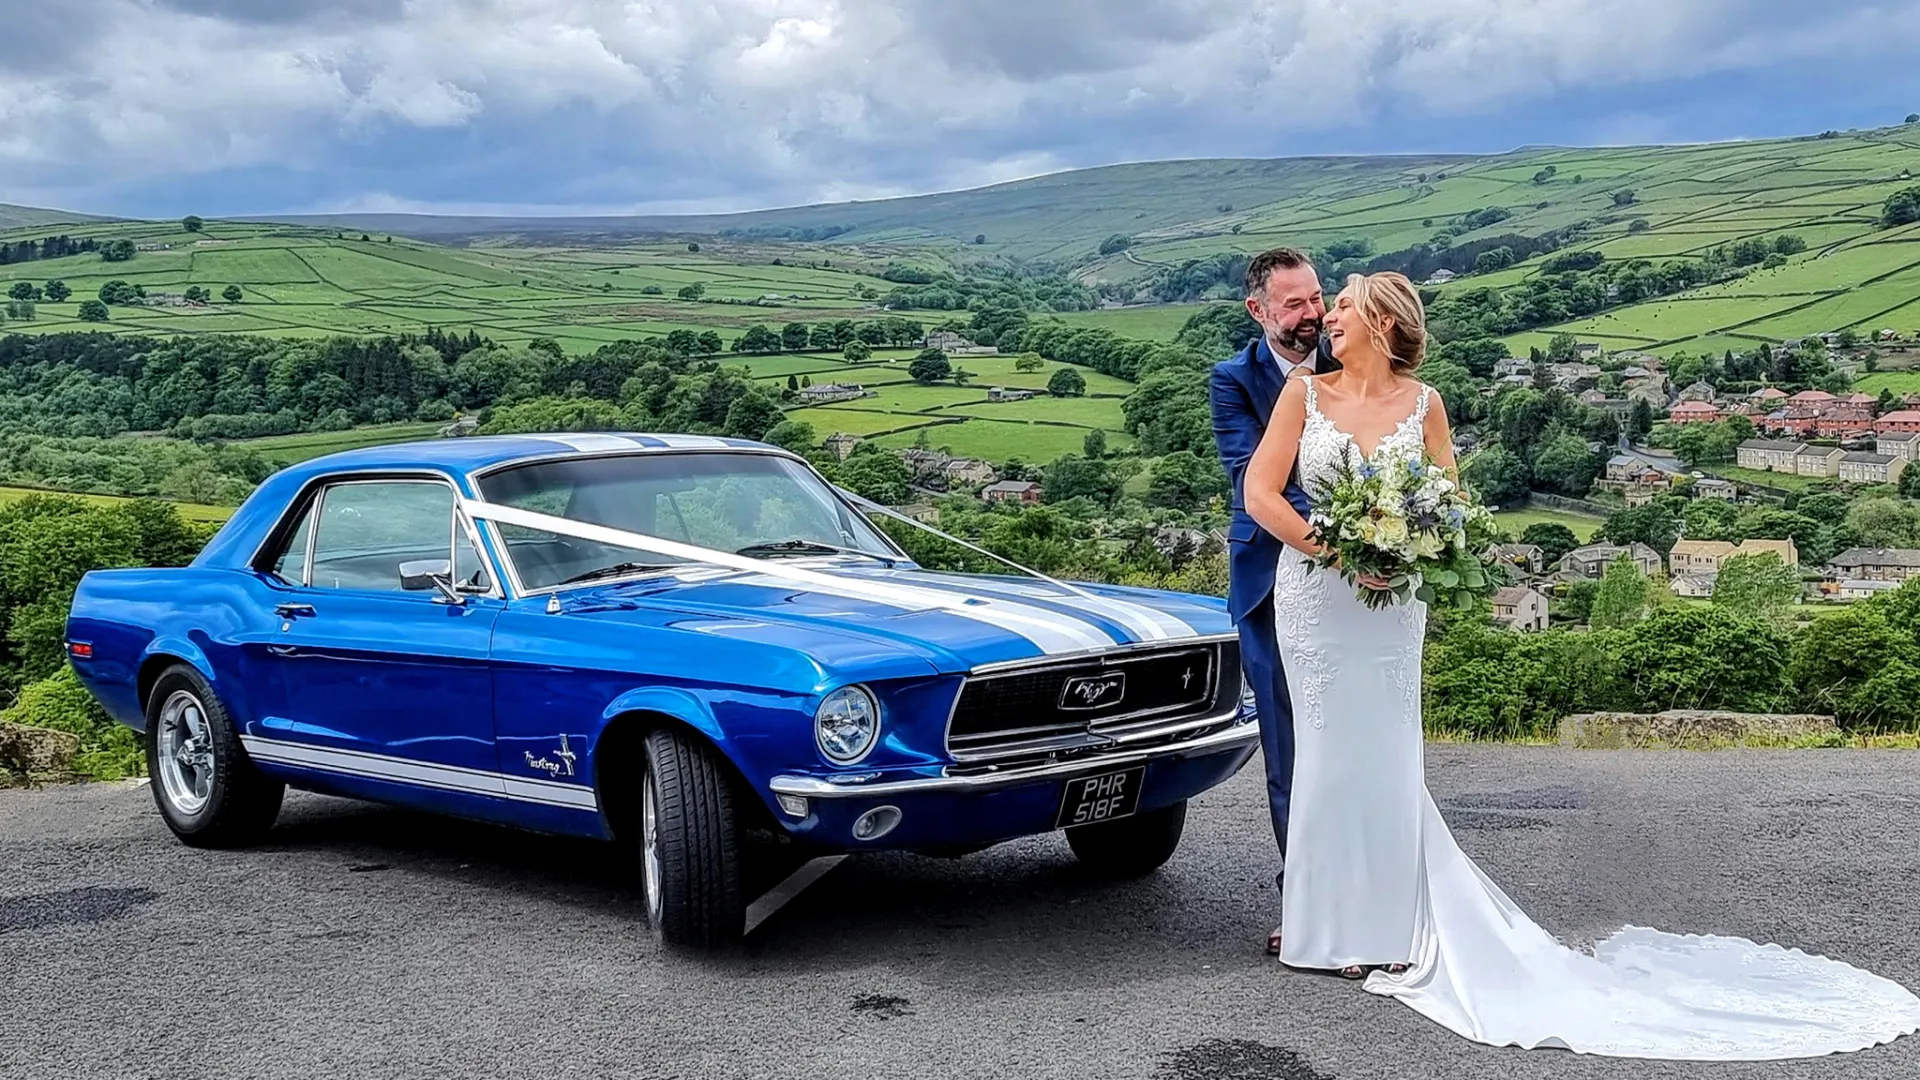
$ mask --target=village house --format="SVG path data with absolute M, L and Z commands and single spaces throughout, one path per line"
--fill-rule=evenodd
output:
M 1659 377 L 1635 381 L 1627 385 L 1625 392 L 1629 408 L 1633 402 L 1645 401 L 1651 409 L 1658 411 L 1668 407 L 1667 383 L 1665 377 Z
M 1041 502 L 1043 492 L 1040 485 L 1031 481 L 1017 481 L 1007 480 L 990 484 L 981 491 L 981 498 L 990 503 L 1014 501 L 1026 504 L 1037 504 Z
M 1690 489 L 1691 495 L 1695 498 L 1720 500 L 1729 502 L 1736 501 L 1738 494 L 1737 485 L 1730 481 L 1716 477 L 1702 477 L 1695 480 Z
M 1761 439 L 1747 439 L 1736 447 L 1736 464 L 1742 468 L 1791 474 L 1796 472 L 1795 459 L 1805 447 L 1803 443 Z
M 1826 571 L 1829 580 L 1839 582 L 1854 580 L 1901 583 L 1920 575 L 1920 549 L 1883 548 L 1879 549 L 1851 548 L 1830 559 Z
M 1838 476 L 1842 481 L 1851 483 L 1884 484 L 1897 483 L 1908 461 L 1897 456 L 1868 452 L 1851 452 L 1844 455 L 1840 462 Z
M 1497 590 L 1492 599 L 1492 619 L 1518 632 L 1537 632 L 1547 629 L 1549 619 L 1548 600 L 1541 592 L 1529 586 L 1510 586 Z
M 1549 365 L 1549 372 L 1556 386 L 1569 391 L 1573 391 L 1593 387 L 1603 372 L 1597 365 L 1585 363 L 1559 363 Z
M 1495 559 L 1530 574 L 1539 574 L 1544 570 L 1545 554 L 1543 549 L 1536 545 L 1520 543 L 1504 543 L 1496 545 L 1490 550 Z
M 1798 549 L 1790 539 L 1747 539 L 1737 543 L 1715 540 L 1678 540 L 1669 555 L 1669 564 L 1674 575 L 1689 574 L 1711 577 L 1719 573 L 1725 560 L 1734 557 L 1773 554 L 1789 567 L 1798 566 Z
M 1459 276 L 1454 272 L 1445 268 L 1441 268 L 1434 271 L 1423 283 L 1431 285 L 1440 285 L 1454 280 Z
M 1873 425 L 1873 430 L 1877 433 L 1920 432 L 1920 410 L 1902 409 L 1882 415 Z
M 1006 402 L 1026 400 L 1034 397 L 1036 392 L 1028 389 L 1010 389 L 996 386 L 988 389 L 988 400 L 992 402 Z
M 1723 419 L 1719 410 L 1713 403 L 1696 400 L 1685 400 L 1674 406 L 1669 416 L 1669 422 L 1680 425 L 1699 423 L 1712 423 Z
M 1660 573 L 1663 569 L 1660 554 L 1646 544 L 1637 541 L 1625 546 L 1602 543 L 1591 544 L 1569 552 L 1563 560 L 1563 565 L 1574 574 L 1587 579 L 1599 579 L 1616 559 L 1625 556 L 1643 573 L 1652 576 Z
M 850 454 L 855 445 L 861 441 L 860 437 L 850 434 L 837 432 L 826 439 L 823 443 L 824 448 L 835 455 L 838 460 L 845 460 Z
M 937 524 L 940 515 L 936 507 L 921 503 L 914 503 L 889 508 L 903 516 L 913 520 L 927 524 Z
M 940 451 L 920 448 L 909 448 L 900 454 L 907 464 L 914 478 L 918 480 L 934 476 L 943 475 L 946 463 L 951 460 L 950 455 Z
M 799 397 L 808 404 L 818 404 L 837 401 L 855 399 L 868 396 L 869 392 L 860 384 L 823 383 L 804 387 L 797 391 Z
M 1836 396 L 1826 391 L 1815 389 L 1808 389 L 1796 393 L 1787 398 L 1788 404 L 1801 405 L 1822 405 L 1836 400 Z
M 1786 392 L 1774 387 L 1764 387 L 1749 394 L 1751 399 L 1764 405 L 1770 405 L 1785 401 L 1788 396 Z
M 1920 432 L 1890 432 L 1877 435 L 1875 441 L 1875 453 L 1901 458 L 1910 463 L 1920 458 Z
M 1578 395 L 1578 400 L 1583 404 L 1595 407 L 1605 407 L 1609 400 L 1607 393 L 1596 388 L 1583 391 Z
M 1194 556 L 1204 551 L 1209 544 L 1209 534 L 1201 530 L 1171 526 L 1162 526 L 1154 532 L 1151 543 L 1160 554 L 1175 559 Z
M 1530 359 L 1509 357 L 1497 360 L 1492 371 L 1495 378 L 1503 378 L 1516 375 L 1523 376 L 1530 376 L 1532 371 L 1532 363 Z
M 1858 579 L 1836 581 L 1828 592 L 1834 597 L 1842 601 L 1848 602 L 1871 598 L 1876 595 L 1899 588 L 1902 583 L 1894 581 Z
M 1601 357 L 1605 353 L 1601 344 L 1593 342 L 1580 342 L 1575 344 L 1574 351 L 1576 358 L 1583 361 L 1592 361 Z
M 951 330 L 940 330 L 928 333 L 923 340 L 922 347 L 952 352 L 974 347 L 973 341 Z
M 1714 386 L 1704 380 L 1699 380 L 1682 389 L 1677 395 L 1676 402 L 1703 402 L 1711 404 L 1716 400 L 1717 392 Z
M 1709 575 L 1688 573 L 1684 574 L 1676 572 L 1670 582 L 1670 591 L 1678 597 L 1701 599 L 1710 598 L 1713 592 L 1715 578 Z
M 1621 490 L 1635 488 L 1665 489 L 1671 486 L 1674 477 L 1680 474 L 1677 468 L 1638 454 L 1623 453 L 1614 455 L 1606 462 L 1603 475 L 1597 482 L 1600 487 Z
M 982 460 L 966 458 L 954 458 L 944 463 L 943 472 L 949 485 L 977 486 L 993 482 L 997 477 L 990 464 Z
M 1794 457 L 1795 473 L 1800 476 L 1817 477 L 1833 477 L 1838 475 L 1840 462 L 1846 452 L 1838 447 L 1816 446 L 1806 446 Z

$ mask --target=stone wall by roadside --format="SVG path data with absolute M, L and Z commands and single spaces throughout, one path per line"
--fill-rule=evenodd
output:
M 72 778 L 75 760 L 80 750 L 80 739 L 69 732 L 0 723 L 0 787 L 48 781 L 64 781 Z
M 1581 749 L 1658 748 L 1703 749 L 1730 746 L 1817 745 L 1822 742 L 1840 742 L 1844 738 L 1831 716 L 1804 714 L 1760 714 L 1691 710 L 1671 710 L 1657 714 L 1593 713 L 1567 716 L 1558 725 L 1561 745 Z

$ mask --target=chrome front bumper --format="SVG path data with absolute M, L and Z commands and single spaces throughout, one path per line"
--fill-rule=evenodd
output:
M 1243 720 L 1227 728 L 1185 741 L 1092 754 L 1067 761 L 1012 767 L 995 771 L 868 782 L 856 777 L 835 781 L 808 776 L 782 775 L 773 777 L 768 786 L 775 795 L 791 795 L 812 798 L 866 798 L 944 792 L 978 792 L 1027 783 L 1036 780 L 1111 769 L 1164 758 L 1179 758 L 1228 750 L 1259 739 L 1258 722 L 1252 714 L 1243 714 Z

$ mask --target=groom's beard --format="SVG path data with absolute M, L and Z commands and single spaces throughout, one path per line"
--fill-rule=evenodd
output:
M 1300 322 L 1290 329 L 1276 332 L 1270 337 L 1270 344 L 1304 356 L 1313 353 L 1318 344 L 1322 328 L 1321 320 L 1309 319 Z

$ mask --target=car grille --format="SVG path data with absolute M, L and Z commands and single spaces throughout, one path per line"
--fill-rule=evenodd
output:
M 1123 652 L 972 677 L 967 681 L 955 705 L 948 731 L 948 751 L 959 763 L 1070 753 L 1142 738 L 1181 722 L 1228 712 L 1238 701 L 1241 686 L 1237 641 L 1223 641 L 1146 651 Z

